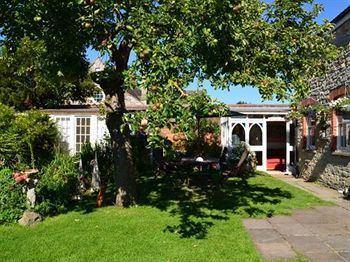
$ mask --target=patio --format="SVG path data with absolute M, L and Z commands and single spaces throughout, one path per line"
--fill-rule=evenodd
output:
M 292 184 L 312 193 L 324 200 L 336 202 L 337 206 L 329 206 L 317 207 L 310 209 L 297 209 L 293 211 L 291 216 L 277 216 L 265 219 L 247 219 L 243 221 L 245 226 L 251 235 L 257 248 L 265 259 L 269 260 L 278 259 L 295 259 L 300 254 L 304 256 L 311 261 L 350 261 L 350 201 L 344 200 L 340 194 L 333 190 L 328 189 L 313 183 L 308 183 L 280 173 L 274 173 L 273 176 L 290 184 Z

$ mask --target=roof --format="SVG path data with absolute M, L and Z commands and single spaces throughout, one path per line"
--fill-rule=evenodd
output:
M 96 72 L 103 71 L 105 69 L 105 65 L 101 58 L 99 57 L 94 60 L 94 61 L 90 66 L 90 71 L 92 72 Z
M 337 23 L 349 13 L 350 13 L 350 5 L 346 8 L 331 21 L 331 23 L 337 24 Z
M 143 90 L 136 88 L 132 90 L 125 90 L 125 102 L 127 110 L 135 111 L 136 110 L 144 110 L 148 107 L 146 107 L 145 94 Z M 95 83 L 95 84 L 103 95 L 102 101 L 97 101 L 92 97 L 86 97 L 84 101 L 66 101 L 66 104 L 59 107 L 60 110 L 64 109 L 65 110 L 72 109 L 70 110 L 85 109 L 83 110 L 89 109 L 93 110 L 99 106 L 97 105 L 103 104 L 103 100 L 105 99 L 105 95 L 102 89 L 99 84 Z M 102 59 L 99 57 L 94 60 L 94 61 L 89 67 L 90 72 L 99 72 L 105 70 L 105 65 Z M 57 109 L 48 109 L 51 111 L 55 111 Z
M 238 112 L 244 114 L 287 114 L 290 110 L 290 105 L 286 104 L 230 104 L 232 105 L 228 105 L 228 106 L 231 111 Z
M 42 109 L 41 111 L 45 112 L 49 114 L 64 114 L 68 113 L 81 114 L 99 114 L 100 110 L 99 106 L 93 105 L 65 105 L 55 109 Z M 129 105 L 131 106 L 127 106 L 127 111 L 144 111 L 147 109 L 147 105 Z

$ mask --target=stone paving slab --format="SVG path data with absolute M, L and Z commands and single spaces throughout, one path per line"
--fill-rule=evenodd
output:
M 302 253 L 302 254 L 311 253 L 332 253 L 332 250 L 324 243 L 318 238 L 314 236 L 287 236 L 286 239 L 296 251 Z
M 350 252 L 341 252 L 339 253 L 346 261 L 350 261 Z
M 323 211 L 325 214 L 327 209 L 321 208 L 315 208 L 313 209 L 299 209 L 292 212 L 291 216 L 278 216 L 266 219 L 246 219 L 243 222 L 253 239 L 258 249 L 264 258 L 269 260 L 286 259 L 296 258 L 297 254 L 301 254 L 306 257 L 309 261 L 315 261 L 320 262 L 325 261 L 329 262 L 338 261 L 350 261 L 350 232 L 347 226 L 336 220 L 331 223 L 329 217 L 325 219 L 321 216 Z M 340 214 L 344 217 L 350 217 L 350 211 L 343 212 L 342 207 L 331 207 L 330 214 Z M 311 224 L 309 219 L 313 216 L 319 223 Z
M 308 261 L 315 262 L 342 262 L 347 261 L 349 260 L 344 260 L 344 258 L 334 253 L 308 253 L 304 255 L 310 260 Z
M 293 217 L 289 216 L 275 216 L 267 219 L 272 225 L 279 224 L 293 224 L 297 222 Z
M 331 236 L 323 237 L 323 240 L 331 247 L 335 250 L 337 251 L 346 252 L 350 252 L 350 239 L 348 235 L 338 235 L 336 236 Z
M 329 218 L 331 219 L 333 223 L 339 223 L 347 225 L 350 225 L 350 221 L 349 212 L 350 210 L 347 210 L 343 208 L 339 208 L 339 206 L 335 205 L 337 206 L 329 206 L 315 207 L 314 209 L 318 211 L 324 215 L 324 216 Z
M 310 209 L 306 210 L 305 209 L 303 210 L 296 210 L 295 212 L 293 211 L 292 217 L 298 221 L 299 223 L 308 225 L 309 224 L 316 224 L 314 223 L 321 224 L 328 224 L 333 222 L 334 220 L 318 211 L 314 209 Z
M 309 191 L 319 196 L 321 199 L 334 201 L 337 205 L 294 210 L 290 216 L 278 216 L 265 219 L 247 219 L 242 221 L 251 235 L 258 249 L 265 259 L 271 260 L 280 259 L 291 259 L 296 258 L 296 254 L 299 253 L 306 257 L 309 261 L 325 262 L 342 261 L 350 261 L 350 201 L 342 199 L 338 193 L 314 184 L 302 182 L 289 176 L 279 176 L 280 179 Z
M 336 224 L 314 224 L 308 225 L 308 230 L 314 234 L 322 237 L 322 236 L 341 235 L 347 235 L 350 239 L 350 231 L 346 225 L 343 225 L 340 223 Z
M 243 222 L 246 228 L 249 229 L 273 229 L 272 225 L 266 220 L 260 219 L 245 219 Z
M 287 224 L 289 225 L 283 224 L 275 224 L 274 227 L 281 235 L 286 236 L 310 236 L 314 234 L 312 232 L 308 230 L 308 228 L 298 223 L 294 223 L 292 224 Z
M 284 240 L 280 233 L 273 229 L 250 229 L 249 231 L 255 242 L 260 243 L 264 243 L 283 242 Z
M 287 259 L 292 259 L 296 258 L 296 254 L 291 248 L 289 244 L 285 241 L 284 241 L 280 243 L 272 242 L 274 243 L 256 243 L 256 245 L 258 249 L 264 258 L 268 260 Z

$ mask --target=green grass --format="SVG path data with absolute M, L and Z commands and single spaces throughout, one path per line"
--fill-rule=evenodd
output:
M 222 185 L 212 183 L 208 185 L 201 183 L 189 187 L 183 186 L 182 179 L 168 178 L 145 178 L 140 181 L 141 192 L 139 205 L 126 209 L 119 209 L 112 207 L 105 207 L 100 209 L 73 211 L 63 215 L 47 219 L 39 225 L 29 228 L 24 228 L 17 225 L 0 227 L 0 261 L 88 261 L 92 260 L 103 261 L 262 261 L 261 257 L 255 249 L 253 244 L 241 221 L 245 217 L 263 217 L 290 213 L 292 208 L 306 208 L 327 203 L 302 190 L 291 186 L 268 176 L 259 175 L 249 178 L 247 185 L 239 179 L 230 179 Z

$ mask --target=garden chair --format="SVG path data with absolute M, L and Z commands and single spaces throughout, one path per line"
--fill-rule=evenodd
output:
M 230 168 L 226 168 L 229 170 L 224 170 L 223 174 L 222 172 L 223 177 L 227 179 L 228 177 L 239 176 L 243 179 L 244 179 L 243 173 L 244 173 L 246 166 L 249 153 L 249 151 L 248 150 L 244 150 L 237 164 Z M 226 166 L 228 166 L 227 163 Z

